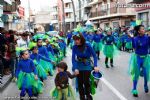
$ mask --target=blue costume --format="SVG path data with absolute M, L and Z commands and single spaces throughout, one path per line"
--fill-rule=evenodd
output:
M 129 70 L 132 77 L 133 83 L 133 92 L 132 90 L 133 95 L 137 95 L 138 94 L 137 89 L 137 84 L 139 77 L 140 76 L 144 76 L 144 87 L 146 94 L 148 91 L 148 87 L 147 83 L 150 79 L 150 56 L 148 54 L 148 49 L 150 46 L 150 38 L 146 35 L 142 35 L 144 36 L 138 36 L 134 38 L 132 38 L 133 49 L 134 48 L 135 49 L 135 53 L 132 55 L 130 64 L 130 68 Z
M 106 68 L 109 68 L 108 63 L 108 58 L 110 58 L 110 63 L 113 68 L 113 58 L 116 53 L 116 48 L 114 44 L 115 44 L 115 40 L 113 35 L 106 35 L 103 39 L 104 49 L 103 47 L 103 52 L 106 57 L 105 62 Z
M 77 78 L 77 82 L 78 84 L 76 88 L 79 89 L 80 99 L 83 100 L 85 99 L 85 96 L 87 96 L 87 98 L 92 98 L 91 93 L 91 86 L 90 79 L 91 71 L 93 70 L 93 66 L 95 67 L 97 67 L 97 59 L 96 54 L 91 45 L 87 43 L 84 44 L 86 45 L 81 46 L 83 47 L 75 45 L 73 46 L 72 55 L 72 62 L 73 68 L 72 68 L 73 70 L 77 69 L 79 70 L 79 74 Z M 93 56 L 94 60 L 94 65 L 92 65 L 92 63 L 90 57 Z
M 102 41 L 103 35 L 101 34 L 94 34 L 93 41 L 93 47 L 95 51 L 97 53 L 97 57 L 99 60 L 100 50 L 102 50 Z
M 41 59 L 46 61 L 51 62 L 51 60 L 44 57 L 39 54 L 34 54 L 34 53 L 30 55 L 30 57 L 34 62 L 34 63 L 36 66 L 37 71 L 38 75 L 38 76 L 41 80 L 42 82 L 44 78 L 45 80 L 47 77 L 46 72 L 42 66 L 41 64 L 40 66 L 40 61 Z
M 88 43 L 92 44 L 93 40 L 93 34 L 87 34 L 86 39 L 87 43 Z
M 97 66 L 97 58 L 95 52 L 91 46 L 87 43 L 85 45 L 85 50 L 82 52 L 80 51 L 77 45 L 74 45 L 73 48 L 72 52 L 72 56 L 73 70 L 77 69 L 82 71 L 83 70 L 92 70 L 93 68 L 91 67 L 96 66 L 95 67 Z M 92 66 L 91 63 L 90 57 L 93 56 L 94 58 L 94 65 Z M 86 59 L 86 62 L 82 63 L 84 62 L 80 61 L 81 60 L 83 59 L 81 58 Z M 79 61 L 77 61 L 78 58 Z M 77 60 L 76 58 L 77 56 Z
M 20 96 L 23 97 L 25 96 L 26 92 L 28 93 L 29 97 L 32 97 L 33 95 L 33 88 L 38 88 L 38 82 L 39 81 L 35 80 L 34 75 L 37 75 L 37 71 L 32 60 L 28 59 L 24 60 L 23 59 L 19 61 L 18 66 L 16 70 L 16 76 L 18 80 L 17 81 L 17 85 L 20 90 L 21 88 L 21 91 Z
M 45 70 L 45 71 L 51 75 L 53 74 L 53 66 L 51 62 L 48 62 L 42 59 L 40 61 L 40 65 L 42 65 L 42 66 Z M 46 48 L 47 47 L 42 46 L 38 46 L 38 50 L 39 52 L 38 53 L 42 56 L 47 58 L 50 59 L 49 56 L 48 52 Z

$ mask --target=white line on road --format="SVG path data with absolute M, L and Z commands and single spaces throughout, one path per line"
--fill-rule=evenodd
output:
M 120 100 L 128 100 L 115 88 L 104 78 L 101 79 L 101 80 L 106 86 L 110 88 L 111 91 L 112 89 L 112 91 L 116 96 L 120 98 Z

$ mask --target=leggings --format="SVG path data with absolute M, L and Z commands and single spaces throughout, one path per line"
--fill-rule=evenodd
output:
M 79 74 L 77 78 L 78 78 L 78 88 L 79 90 L 80 100 L 85 100 L 85 96 L 87 96 L 87 98 L 92 96 L 89 94 L 91 93 L 90 90 L 90 77 L 91 71 L 79 71 Z
M 144 62 L 144 58 L 142 58 L 139 56 L 137 56 L 137 62 L 139 71 L 141 69 L 143 70 L 141 71 L 144 77 L 144 88 L 148 88 L 147 81 L 148 83 L 147 76 L 147 69 L 143 66 Z M 135 80 L 133 80 L 133 90 L 136 90 L 137 88 L 137 86 L 138 80 L 137 80 L 139 75 L 138 74 Z
M 109 58 L 107 56 L 105 59 L 105 64 L 108 65 L 108 60 Z M 110 64 L 113 64 L 113 58 L 110 58 L 110 59 Z

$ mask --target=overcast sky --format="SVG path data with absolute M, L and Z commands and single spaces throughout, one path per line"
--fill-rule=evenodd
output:
M 36 12 L 40 10 L 42 8 L 52 5 L 55 0 L 29 0 L 30 2 L 30 8 L 34 11 L 35 9 Z M 21 0 L 21 6 L 25 8 L 25 14 L 28 15 L 28 0 Z

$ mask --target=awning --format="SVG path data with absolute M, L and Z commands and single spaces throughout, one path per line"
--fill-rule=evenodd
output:
M 3 0 L 6 2 L 11 5 L 12 5 L 12 0 Z

